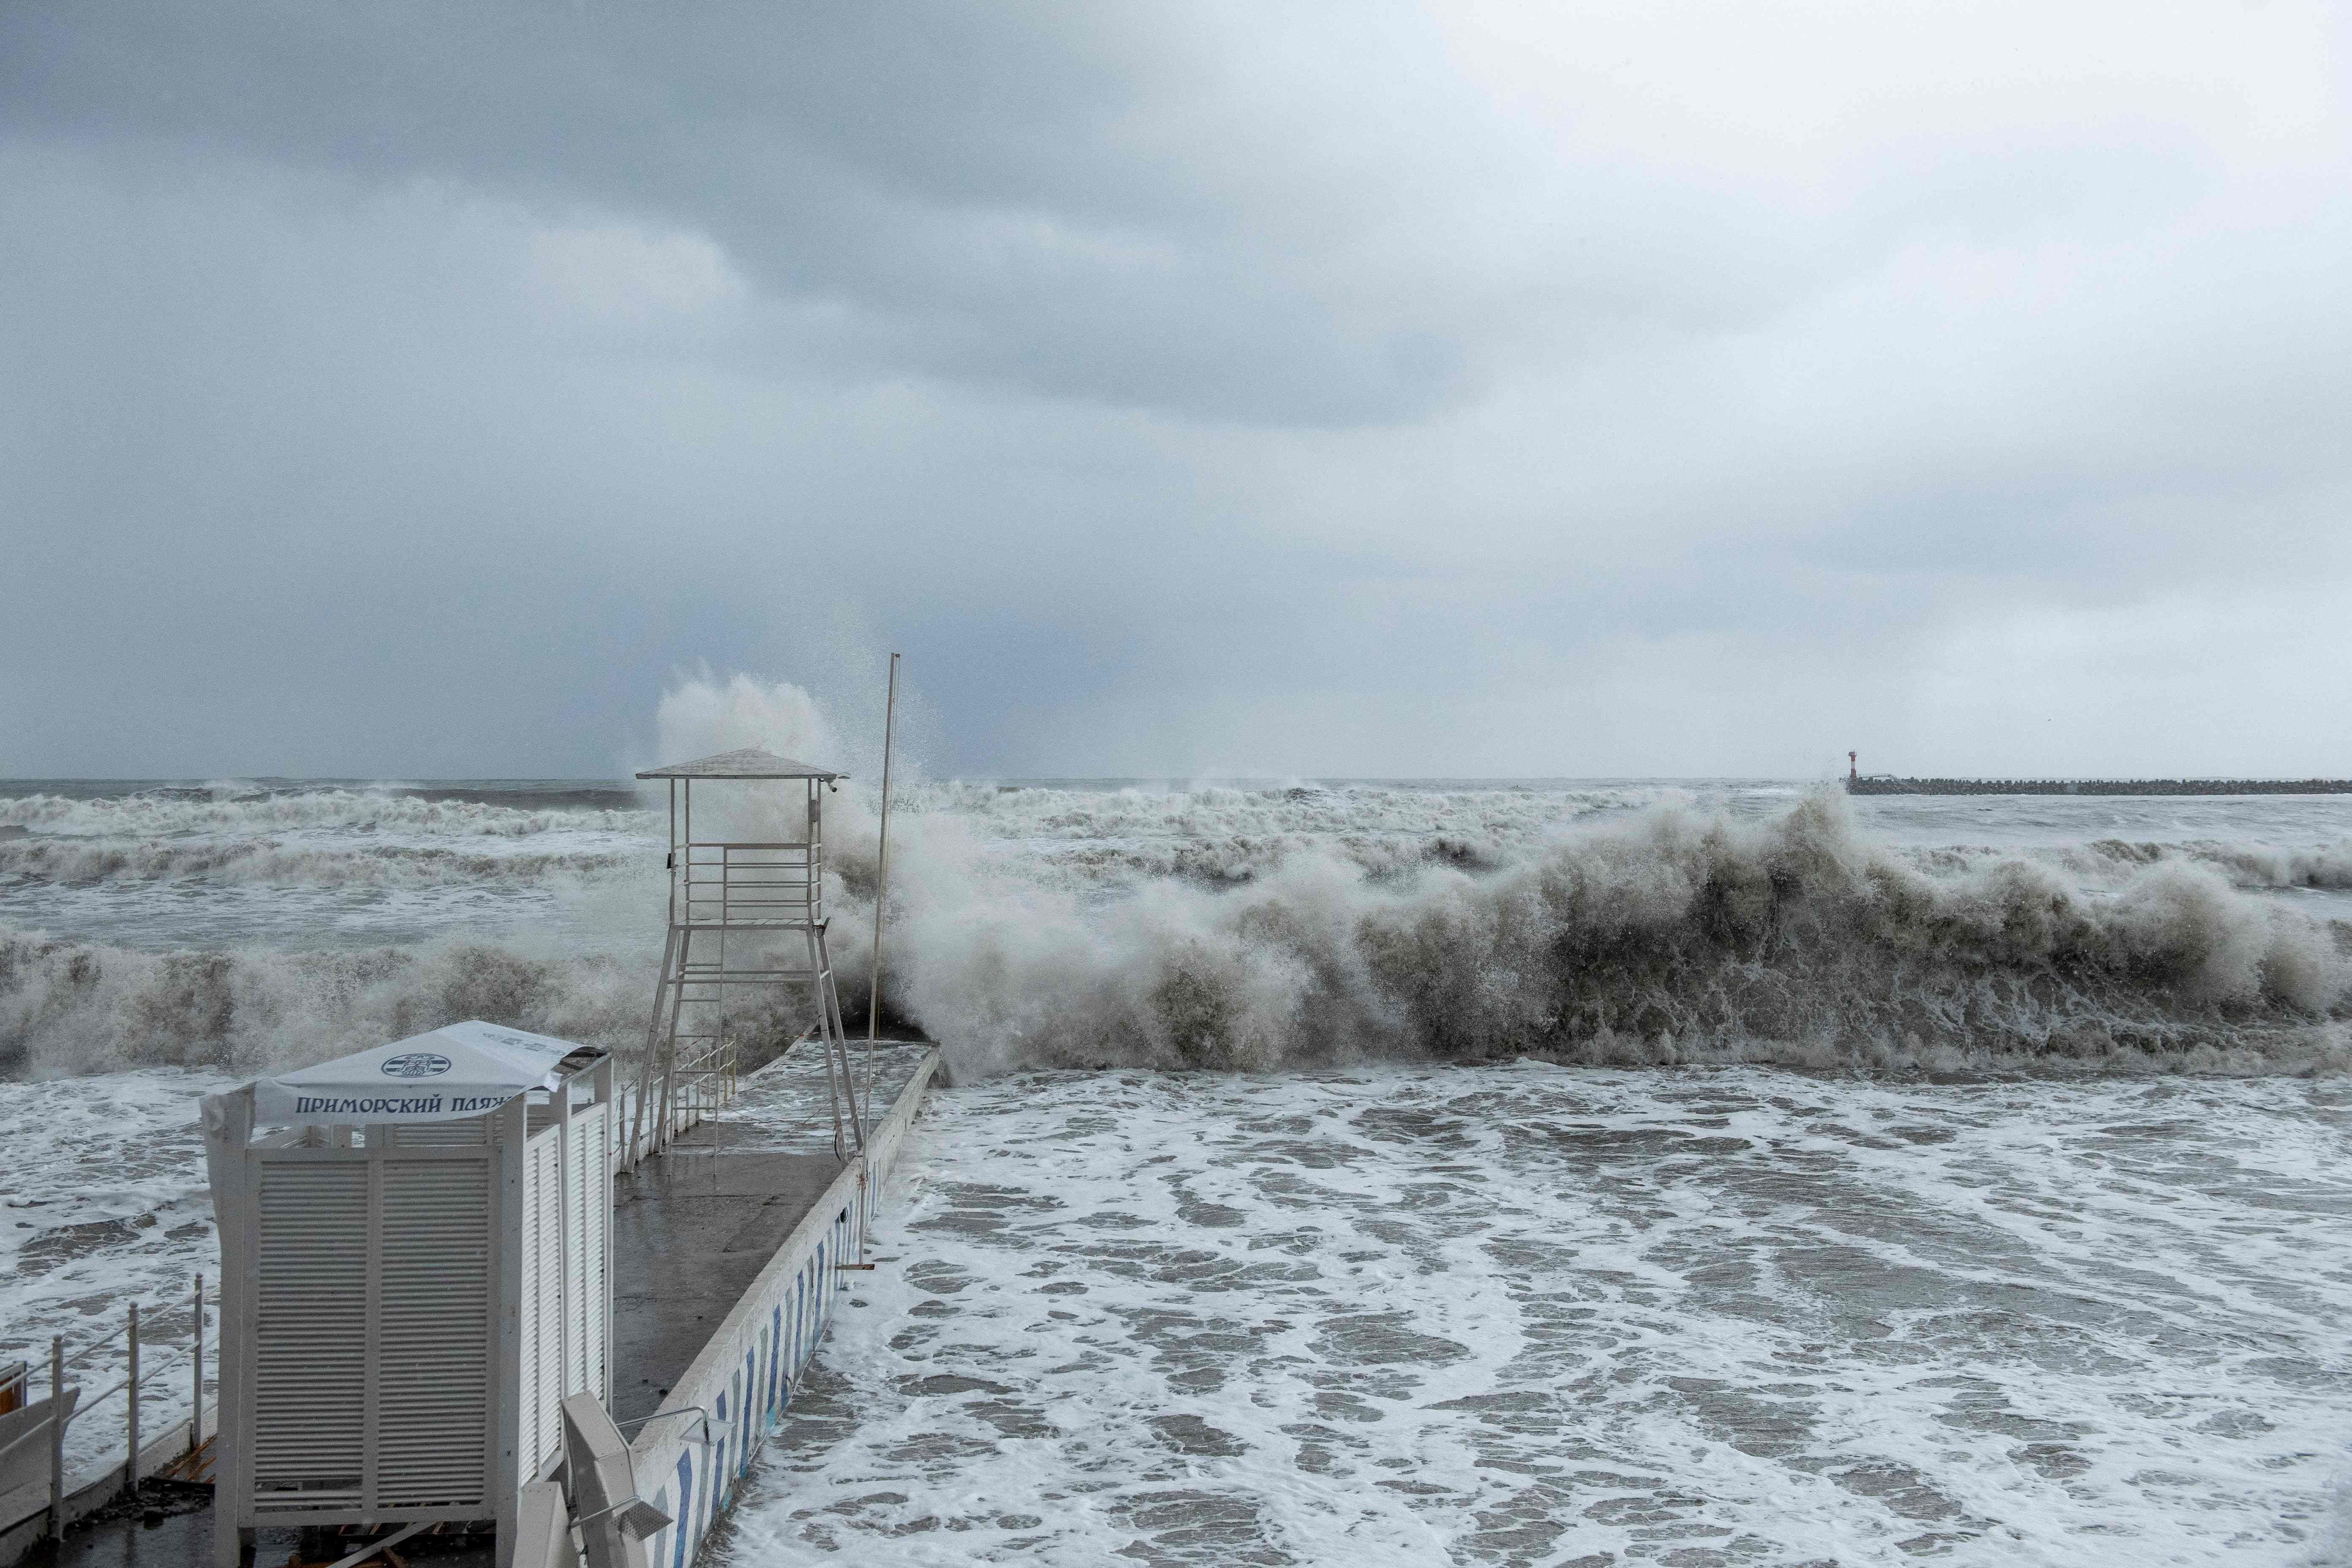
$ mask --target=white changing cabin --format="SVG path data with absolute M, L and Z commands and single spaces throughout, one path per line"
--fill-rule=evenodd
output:
M 611 1173 L 618 1131 L 610 1056 L 567 1042 L 474 1021 L 448 1027 L 205 1099 L 202 1112 L 223 1260 L 215 1564 L 226 1568 L 250 1559 L 257 1528 L 495 1520 L 501 1563 L 511 1559 L 521 1488 L 548 1477 L 563 1458 L 562 1399 L 583 1392 L 608 1405 L 612 1352 Z

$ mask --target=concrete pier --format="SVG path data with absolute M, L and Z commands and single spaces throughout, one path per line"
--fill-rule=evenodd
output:
M 615 1184 L 612 1237 L 614 1287 L 613 1417 L 624 1423 L 699 1406 L 707 1425 L 664 1419 L 634 1429 L 633 1457 L 645 1494 L 678 1520 L 688 1562 L 726 1508 L 829 1322 L 840 1269 L 861 1250 L 892 1161 L 937 1068 L 934 1047 L 893 1045 L 878 1054 L 867 1152 L 845 1164 L 832 1155 L 822 1062 L 812 1055 L 782 1060 L 749 1079 L 734 1102 Z M 106 1510 L 70 1529 L 55 1563 L 112 1568 L 184 1568 L 209 1558 L 215 1519 L 200 1491 L 151 1485 L 141 1504 Z M 299 1543 L 293 1531 L 262 1531 L 255 1568 L 286 1568 Z M 411 1556 L 449 1568 L 490 1568 L 488 1547 Z M 666 1531 L 655 1559 L 667 1565 L 680 1553 Z
M 839 1175 L 843 1166 L 831 1156 L 775 1151 L 759 1128 L 738 1121 L 706 1122 L 615 1183 L 614 1233 L 615 1268 L 614 1367 L 613 1416 L 624 1424 L 652 1415 L 764 1267 Z

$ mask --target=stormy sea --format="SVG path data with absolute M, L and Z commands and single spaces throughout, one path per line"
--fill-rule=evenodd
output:
M 875 1270 L 845 1307 L 725 1540 L 733 1563 L 2327 1563 L 2352 1550 L 2352 799 L 1849 798 L 1802 781 L 915 781 L 894 800 L 883 1021 L 946 1044 L 953 1069 L 901 1157 Z M 15 781 L 0 801 L 0 1363 L 100 1334 L 122 1298 L 176 1299 L 215 1256 L 192 1100 L 207 1088 L 476 1016 L 636 1052 L 661 949 L 664 816 L 626 781 Z M 827 806 L 844 1004 L 867 1007 L 877 796 L 856 779 Z M 800 1019 L 758 1024 L 787 1052 Z

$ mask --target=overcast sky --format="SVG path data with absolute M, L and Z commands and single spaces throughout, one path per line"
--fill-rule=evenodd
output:
M 1945 4 L 1211 5 L 98 4 L 17 0 L 0 24 L 0 774 L 602 774 L 645 756 L 663 685 L 698 667 L 811 684 L 854 727 L 891 646 L 939 726 L 933 769 L 982 774 L 1821 775 L 1845 760 L 1897 772 L 2352 773 L 2352 23 L 2336 5 Z

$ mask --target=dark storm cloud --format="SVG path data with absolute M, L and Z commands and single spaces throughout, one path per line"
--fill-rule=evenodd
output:
M 212 149 L 379 181 L 429 176 L 509 195 L 554 214 L 583 207 L 709 234 L 761 289 L 837 308 L 835 352 L 902 367 L 1214 417 L 1329 422 L 1412 414 L 1442 395 L 1461 359 L 1444 325 L 1391 300 L 1352 298 L 1330 255 L 1365 231 L 1382 193 L 1296 167 L 1283 128 L 1216 80 L 1192 38 L 1144 9 L 825 5 L 287 5 L 65 7 L 19 17 L 0 100 L 18 131 L 93 145 L 129 141 Z M 1254 192 L 1219 180 L 1217 165 L 1263 158 Z
M 2282 3 L 2218 19 L 2140 8 L 1518 6 L 20 5 L 0 10 L 0 772 L 599 772 L 635 752 L 664 674 L 698 661 L 800 679 L 898 645 L 941 715 L 947 764 L 1002 772 L 1805 772 L 1860 742 L 1886 765 L 1966 771 L 2352 770 L 2325 739 L 2352 718 L 2340 670 L 2352 482 L 2344 48 L 2325 11 Z

